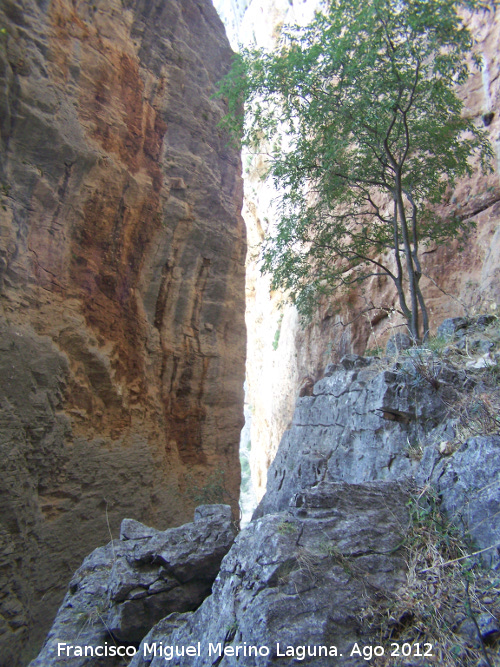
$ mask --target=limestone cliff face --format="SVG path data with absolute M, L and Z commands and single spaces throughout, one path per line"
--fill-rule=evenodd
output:
M 209 0 L 97 0 L 93 3 L 67 0 L 3 0 L 0 11 L 0 83 L 0 373 L 1 530 L 0 623 L 0 663 L 14 665 L 23 663 L 46 633 L 71 573 L 88 551 L 117 533 L 120 520 L 127 515 L 164 529 L 188 519 L 196 502 L 225 500 L 236 509 L 239 484 L 238 442 L 242 416 L 245 340 L 244 309 L 245 230 L 240 214 L 242 195 L 239 158 L 216 125 L 224 112 L 222 103 L 211 99 L 215 84 L 229 65 L 231 54 L 222 25 Z
M 244 216 L 249 232 L 249 250 L 247 266 L 248 400 L 252 414 L 251 436 L 252 448 L 251 465 L 257 496 L 261 497 L 265 490 L 267 470 L 276 453 L 281 437 L 292 419 L 295 401 L 301 389 L 319 379 L 325 366 L 350 353 L 362 354 L 367 348 L 383 347 L 390 336 L 404 324 L 396 314 L 388 315 L 381 307 L 389 311 L 397 305 L 395 291 L 388 281 L 378 277 L 366 282 L 361 290 L 339 295 L 337 299 L 322 303 L 309 327 L 302 328 L 294 307 L 278 308 L 284 296 L 279 293 L 270 293 L 268 277 L 260 275 L 259 261 L 260 244 L 277 217 L 272 183 L 262 181 L 262 166 L 256 158 L 244 157 L 245 177 L 245 197 Z M 454 245 L 439 249 L 430 248 L 422 257 L 425 276 L 422 281 L 434 329 L 447 316 L 481 313 L 486 309 L 497 313 L 500 306 L 499 256 L 500 252 L 500 186 L 498 162 L 500 154 L 500 118 L 497 111 L 500 97 L 499 59 L 500 47 L 500 12 L 492 6 L 477 14 L 471 21 L 471 27 L 484 61 L 482 72 L 478 70 L 462 91 L 466 113 L 473 116 L 481 126 L 488 113 L 494 113 L 487 131 L 496 154 L 495 172 L 486 178 L 478 172 L 472 179 L 459 185 L 447 204 L 448 209 L 474 219 L 478 229 L 462 252 Z M 240 24 L 239 39 L 244 43 L 255 40 L 258 45 L 271 48 L 276 37 L 276 29 L 283 22 L 307 23 L 318 4 L 315 0 L 304 3 L 289 3 L 284 0 L 253 0 Z

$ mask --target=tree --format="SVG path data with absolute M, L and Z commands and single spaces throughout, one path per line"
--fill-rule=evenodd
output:
M 309 26 L 284 28 L 275 52 L 249 49 L 236 56 L 231 71 L 220 84 L 219 95 L 227 98 L 229 111 L 224 123 L 252 149 L 266 152 L 270 173 L 280 194 L 280 217 L 275 233 L 264 243 L 263 270 L 272 273 L 272 287 L 285 289 L 302 314 L 309 314 L 319 295 L 329 295 L 343 285 L 357 284 L 374 275 L 388 276 L 395 283 L 401 311 L 415 340 L 429 331 L 428 315 L 421 289 L 420 248 L 463 237 L 471 223 L 457 217 L 444 220 L 434 210 L 459 177 L 472 173 L 472 157 L 476 155 L 485 170 L 493 153 L 485 135 L 464 113 L 457 88 L 467 80 L 471 66 L 479 64 L 479 58 L 470 53 L 474 42 L 459 12 L 465 5 L 454 0 L 328 0 Z M 474 11 L 480 3 L 469 0 L 464 11 Z

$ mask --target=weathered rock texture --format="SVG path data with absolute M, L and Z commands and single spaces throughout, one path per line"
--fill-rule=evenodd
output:
M 436 487 L 442 499 L 442 505 L 448 516 L 471 536 L 479 549 L 485 549 L 482 558 L 485 563 L 498 568 L 500 559 L 500 435 L 492 436 L 479 436 L 468 439 L 451 459 L 440 459 L 430 478 Z
M 325 667 L 337 663 L 335 658 L 316 655 L 297 661 L 292 657 L 277 657 L 277 644 L 283 656 L 288 647 L 336 646 L 342 655 L 337 664 L 351 667 L 367 664 L 362 658 L 349 656 L 354 641 L 369 643 L 367 631 L 361 620 L 362 610 L 378 599 L 391 594 L 404 582 L 406 566 L 400 546 L 408 525 L 407 492 L 403 485 L 378 483 L 359 485 L 324 482 L 294 498 L 286 512 L 267 515 L 249 524 L 238 536 L 233 547 L 224 560 L 212 594 L 195 613 L 169 616 L 144 639 L 144 643 L 184 648 L 201 642 L 200 656 L 173 657 L 168 664 L 201 667 L 214 664 L 255 666 L 304 664 Z M 159 667 L 165 664 L 164 656 L 145 655 L 143 644 L 129 667 Z M 268 648 L 269 656 L 248 654 L 249 646 Z M 210 653 L 210 643 L 227 653 Z
M 252 472 L 258 498 L 264 494 L 267 470 L 276 453 L 281 438 L 292 418 L 296 396 L 307 379 L 318 380 L 324 367 L 350 353 L 363 354 L 366 348 L 382 347 L 402 323 L 395 313 L 389 317 L 388 313 L 398 302 L 391 282 L 377 277 L 365 283 L 362 290 L 352 290 L 320 305 L 310 327 L 302 328 L 292 307 L 279 308 L 283 295 L 270 292 L 268 276 L 261 276 L 259 268 L 260 245 L 265 235 L 272 230 L 278 212 L 272 200 L 277 196 L 270 182 L 262 182 L 262 159 L 249 156 L 244 159 L 246 182 L 244 216 L 249 232 L 249 248 L 247 278 L 248 363 L 247 368 L 248 400 L 252 410 Z M 446 204 L 447 209 L 476 220 L 477 229 L 462 252 L 458 252 L 456 243 L 441 249 L 429 248 L 423 255 L 424 276 L 422 285 L 429 309 L 433 334 L 437 324 L 450 315 L 463 315 L 466 310 L 473 314 L 488 306 L 496 313 L 500 305 L 500 231 L 500 186 L 498 161 L 500 157 L 500 80 L 498 76 L 500 45 L 500 11 L 491 3 L 485 3 L 485 9 L 472 19 L 471 26 L 484 60 L 483 71 L 477 71 L 462 91 L 465 102 L 465 113 L 472 116 L 482 127 L 484 114 L 493 113 L 491 123 L 486 129 L 496 155 L 495 172 L 486 178 L 479 172 L 459 185 Z M 319 3 L 314 1 L 289 3 L 285 0 L 252 0 L 241 24 L 239 38 L 244 44 L 256 40 L 260 46 L 271 47 L 282 22 L 305 22 Z M 273 348 L 278 333 L 279 345 Z
M 136 521 L 126 519 L 122 523 L 121 538 L 97 549 L 86 558 L 71 580 L 68 591 L 43 648 L 38 657 L 30 663 L 31 667 L 64 666 L 79 667 L 86 665 L 101 667 L 123 664 L 123 660 L 116 656 L 77 656 L 58 650 L 58 644 L 63 643 L 70 646 L 104 647 L 107 643 L 114 646 L 122 642 L 128 644 L 139 643 L 152 626 L 170 612 L 185 612 L 195 610 L 210 593 L 212 584 L 219 570 L 221 561 L 230 548 L 235 536 L 231 516 L 231 509 L 227 504 L 197 507 L 194 522 L 162 532 L 147 527 Z
M 340 364 L 327 367 L 324 378 L 315 384 L 311 395 L 298 399 L 291 427 L 286 431 L 268 474 L 267 491 L 256 512 L 256 516 L 286 509 L 293 495 L 324 480 L 332 482 L 341 481 L 357 484 L 367 481 L 397 479 L 415 472 L 419 463 L 412 455 L 412 448 L 444 440 L 446 423 L 442 423 L 448 409 L 444 401 L 445 391 L 438 392 L 426 382 L 412 384 L 412 361 L 398 372 L 393 368 L 381 372 L 376 360 L 351 355 L 343 358 Z M 448 371 L 446 382 L 460 382 L 458 375 Z
M 432 585 L 440 621 L 457 641 L 465 636 L 469 646 L 478 648 L 478 632 L 484 641 L 499 631 L 497 617 L 485 607 L 483 613 L 473 611 L 474 622 L 455 607 L 443 615 L 448 575 L 434 573 L 434 583 L 426 582 L 408 593 L 412 581 L 426 573 L 431 550 L 440 548 L 435 534 L 430 542 L 420 541 L 431 527 L 424 501 L 415 515 L 416 503 L 433 486 L 446 514 L 476 539 L 476 546 L 485 549 L 489 566 L 500 563 L 500 478 L 499 435 L 470 437 L 458 451 L 444 450 L 442 437 L 453 435 L 455 419 L 447 417 L 451 400 L 480 379 L 427 350 L 415 348 L 393 364 L 351 355 L 326 370 L 324 378 L 312 387 L 312 395 L 299 398 L 291 430 L 285 434 L 269 472 L 267 490 L 251 522 L 239 535 L 223 562 L 211 594 L 195 613 L 176 613 L 163 619 L 144 639 L 129 667 L 161 667 L 167 657 L 169 664 L 190 667 L 213 665 L 323 665 L 362 666 L 370 659 L 355 652 L 354 646 L 385 646 L 386 656 L 382 663 L 424 667 L 428 662 L 414 655 L 395 661 L 387 656 L 387 645 L 407 623 L 415 627 L 420 642 L 427 642 L 430 629 L 414 616 L 418 597 Z M 440 518 L 441 542 L 455 538 Z M 392 630 L 377 628 L 377 615 L 386 618 Z M 482 330 L 483 317 L 461 327 Z M 418 548 L 424 551 L 416 572 L 414 558 Z M 490 663 L 496 664 L 494 647 L 488 646 Z M 459 341 L 458 330 L 448 338 L 450 343 Z M 478 662 L 463 653 L 465 665 Z M 412 476 L 418 478 L 418 492 L 411 482 Z M 455 585 L 463 598 L 463 582 Z M 408 600 L 399 611 L 397 601 Z
M 269 469 L 266 492 L 254 514 L 254 518 L 273 512 L 284 511 L 297 495 L 324 482 L 344 481 L 354 485 L 381 479 L 387 481 L 415 478 L 421 488 L 433 486 L 448 517 L 473 539 L 476 548 L 484 551 L 483 562 L 493 567 L 500 563 L 500 437 L 497 417 L 493 390 L 482 384 L 480 360 L 494 368 L 500 357 L 493 341 L 478 331 L 489 318 L 480 317 L 468 322 L 463 318 L 448 319 L 440 329 L 444 331 L 463 325 L 447 339 L 458 346 L 463 341 L 468 348 L 469 361 L 458 365 L 423 348 L 411 348 L 395 362 L 351 355 L 325 369 L 324 378 L 315 384 L 309 396 L 299 397 L 291 426 L 282 438 L 278 452 Z M 465 415 L 470 421 L 490 404 L 492 414 L 482 415 L 483 422 L 469 425 L 472 431 L 488 422 L 494 433 L 467 437 L 461 443 L 457 430 L 465 427 L 458 411 L 465 409 L 464 404 L 468 405 Z M 480 348 L 480 342 L 492 346 L 486 357 Z M 476 330 L 468 338 L 465 333 Z M 481 371 L 488 374 L 488 365 Z
M 0 9 L 0 73 L 0 327 L 1 369 L 0 424 L 1 487 L 0 662 L 13 666 L 22 663 L 45 634 L 72 572 L 86 553 L 116 534 L 123 516 L 132 516 L 162 528 L 184 522 L 200 499 L 217 496 L 236 507 L 239 484 L 238 442 L 242 419 L 245 330 L 244 323 L 245 230 L 240 212 L 242 193 L 239 158 L 216 125 L 224 111 L 222 102 L 211 100 L 215 83 L 229 65 L 231 54 L 222 25 L 209 0 L 97 0 L 93 3 L 67 0 L 3 0 Z

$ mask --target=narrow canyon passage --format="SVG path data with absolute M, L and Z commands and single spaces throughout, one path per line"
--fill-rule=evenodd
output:
M 69 667 L 148 667 L 165 664 L 165 655 L 139 654 L 142 637 L 170 646 L 210 641 L 214 652 L 186 665 L 230 664 L 237 646 L 256 645 L 257 658 L 299 662 L 302 642 L 331 650 L 352 645 L 356 633 L 371 641 L 362 600 L 366 587 L 392 603 L 407 574 L 400 526 L 412 536 L 431 528 L 407 522 L 429 508 L 416 504 L 405 477 L 436 486 L 449 517 L 465 504 L 477 525 L 477 549 L 491 550 L 498 537 L 498 438 L 495 419 L 488 433 L 465 432 L 459 446 L 436 388 L 424 383 L 417 410 L 413 384 L 405 385 L 396 359 L 382 368 L 360 354 L 380 352 L 401 323 L 394 311 L 395 294 L 386 281 L 374 278 L 347 299 L 321 301 L 308 326 L 260 271 L 262 241 L 277 225 L 276 195 L 262 155 L 236 149 L 220 125 L 228 102 L 214 95 L 239 45 L 275 46 L 284 22 L 309 23 L 320 3 L 308 0 L 0 0 L 0 520 L 0 666 Z M 439 357 L 445 382 L 472 392 L 469 375 L 475 376 L 477 409 L 470 422 L 491 417 L 497 396 L 489 383 L 499 359 L 495 325 L 500 305 L 500 180 L 496 170 L 459 183 L 446 205 L 477 225 L 466 247 L 430 248 L 422 260 L 433 335 L 444 319 L 451 353 L 463 356 L 463 368 Z M 470 21 L 482 54 L 482 65 L 462 90 L 467 113 L 484 127 L 495 151 L 500 144 L 499 96 L 500 12 L 485 8 Z M 70 646 L 84 636 L 92 648 L 117 642 L 136 651 L 125 659 L 90 663 L 58 654 L 57 637 Z M 484 580 L 478 589 L 488 641 L 497 641 L 498 612 Z M 399 597 L 397 626 L 402 638 L 410 617 Z M 256 520 L 236 535 L 241 508 L 246 522 L 257 505 Z M 354 651 L 345 667 L 367 663 Z M 475 495 L 477 479 L 489 493 Z M 165 610 L 176 615 L 155 625 Z M 452 620 L 458 631 L 467 619 Z M 434 585 L 430 575 L 417 585 Z

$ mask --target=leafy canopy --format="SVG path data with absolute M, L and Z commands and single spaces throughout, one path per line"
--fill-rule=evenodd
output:
M 470 63 L 480 64 L 470 53 L 474 42 L 458 11 L 460 3 L 453 0 L 328 0 L 309 26 L 284 28 L 275 52 L 249 48 L 235 57 L 231 71 L 221 83 L 219 95 L 228 99 L 229 111 L 223 123 L 252 150 L 266 152 L 270 173 L 280 194 L 280 217 L 275 234 L 265 242 L 262 268 L 272 274 L 272 287 L 285 289 L 302 314 L 310 314 L 319 294 L 330 294 L 343 285 L 356 283 L 376 274 L 390 276 L 398 290 L 400 308 L 417 338 L 421 311 L 425 332 L 429 324 L 420 285 L 419 245 L 444 242 L 466 232 L 467 222 L 457 219 L 441 220 L 426 207 L 438 204 L 456 179 L 472 172 L 470 157 L 478 152 L 483 169 L 492 154 L 484 134 L 464 113 L 457 89 L 469 76 Z M 475 10 L 479 2 L 467 2 L 468 11 Z

